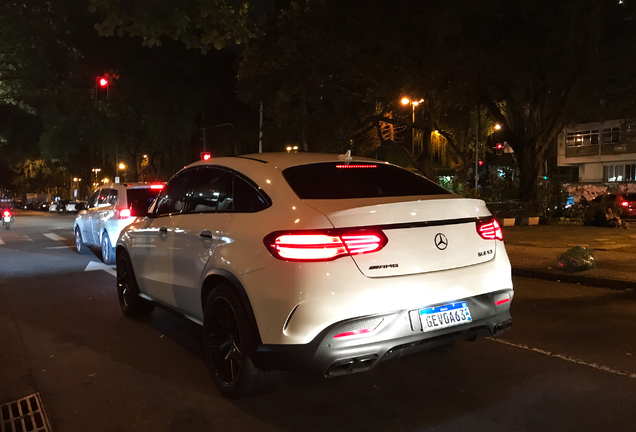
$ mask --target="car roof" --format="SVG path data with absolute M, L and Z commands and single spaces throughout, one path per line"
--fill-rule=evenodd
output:
M 231 161 L 239 159 L 254 161 L 261 164 L 267 164 L 281 170 L 294 166 L 326 162 L 369 162 L 384 163 L 384 162 L 373 159 L 352 155 L 351 159 L 347 160 L 344 155 L 325 153 L 307 153 L 309 152 L 293 153 L 279 152 L 277 153 L 258 153 L 242 155 L 235 157 L 230 157 L 212 158 L 207 161 L 198 161 L 191 164 L 187 167 L 211 165 L 223 165 L 232 166 Z

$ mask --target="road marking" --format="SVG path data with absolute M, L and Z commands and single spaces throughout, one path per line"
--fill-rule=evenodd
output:
M 572 357 L 554 353 L 525 345 L 513 343 L 505 340 L 488 337 L 486 339 L 503 344 L 527 350 L 552 357 L 589 367 L 606 372 L 621 376 L 624 376 L 629 378 L 636 379 L 636 373 L 625 372 L 614 369 L 607 366 L 601 365 L 594 363 L 588 363 L 580 359 Z
M 47 247 L 43 249 L 69 249 L 69 247 L 67 246 L 56 246 L 54 247 Z
M 65 239 L 65 238 L 53 233 L 44 233 L 43 235 L 52 240 L 59 241 L 64 241 Z
M 34 242 L 34 240 L 27 236 L 25 236 L 23 237 L 27 240 L 25 241 Z
M 114 264 L 113 266 L 107 265 L 103 263 L 94 261 L 90 261 L 84 271 L 91 271 L 102 270 L 114 276 L 115 276 L 117 275 Z

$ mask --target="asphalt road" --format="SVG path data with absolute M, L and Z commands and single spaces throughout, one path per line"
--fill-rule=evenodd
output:
M 73 216 L 37 213 L 35 217 L 18 214 L 10 231 L 0 230 L 0 405 L 39 391 L 54 432 L 115 431 L 513 431 L 636 431 L 636 296 L 633 291 L 616 291 L 521 278 L 514 279 L 516 294 L 513 304 L 513 329 L 497 340 L 483 339 L 381 365 L 370 372 L 332 379 L 290 373 L 274 393 L 240 401 L 228 401 L 218 395 L 203 362 L 199 327 L 158 309 L 149 318 L 136 321 L 125 318 L 119 310 L 112 267 L 104 266 L 95 254 L 79 256 L 74 249 L 71 229 Z

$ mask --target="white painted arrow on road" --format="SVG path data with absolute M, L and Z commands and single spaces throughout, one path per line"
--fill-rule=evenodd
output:
M 103 263 L 95 261 L 90 261 L 84 271 L 91 271 L 102 270 L 114 276 L 116 276 L 116 270 L 114 264 L 113 266 L 107 265 Z

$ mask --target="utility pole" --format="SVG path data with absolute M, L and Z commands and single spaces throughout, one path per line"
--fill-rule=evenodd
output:
M 260 112 L 259 133 L 259 153 L 262 153 L 263 147 L 263 115 L 264 111 L 263 107 L 263 103 L 261 100 L 260 105 Z
M 477 110 L 477 126 L 476 130 L 475 149 L 475 177 L 474 175 L 475 183 L 475 194 L 477 197 L 478 191 L 478 187 L 479 175 L 478 171 L 479 167 L 479 149 L 480 127 L 480 105 L 478 105 Z

